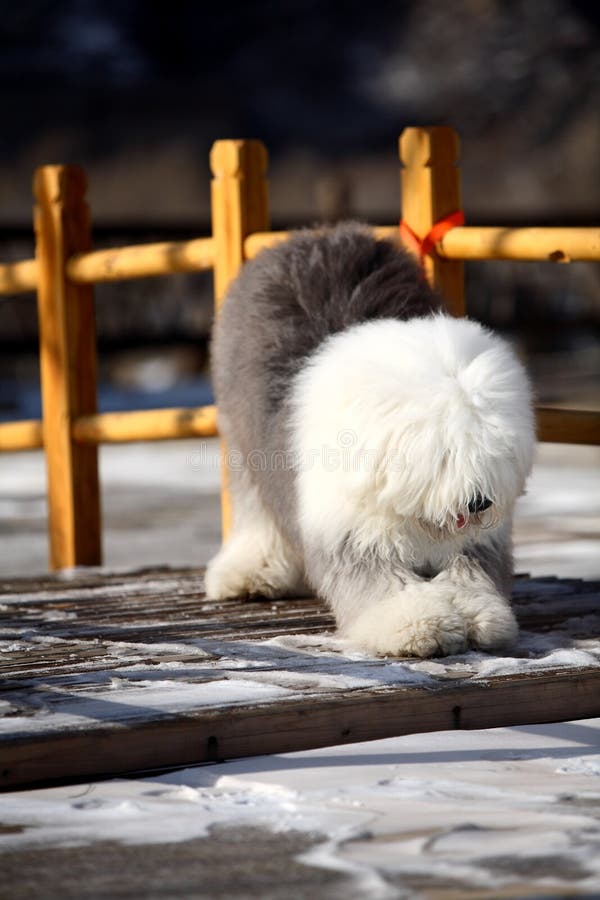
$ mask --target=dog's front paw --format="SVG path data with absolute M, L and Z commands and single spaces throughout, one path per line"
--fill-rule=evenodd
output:
M 492 650 L 504 647 L 514 643 L 518 636 L 518 625 L 512 610 L 506 601 L 498 595 L 479 595 L 475 593 L 465 593 L 455 601 L 455 605 L 462 613 L 467 626 L 468 643 L 472 647 L 484 650 Z
M 469 646 L 484 650 L 494 650 L 514 643 L 518 635 L 518 626 L 509 602 L 498 592 L 492 581 L 476 562 L 460 556 L 447 571 L 436 577 L 433 582 L 451 591 L 451 605 L 465 620 Z
M 443 598 L 415 596 L 412 587 L 409 595 L 407 590 L 399 593 L 397 597 L 391 598 L 375 604 L 364 611 L 345 629 L 344 636 L 363 649 L 380 656 L 411 656 L 423 658 L 434 656 L 452 655 L 464 651 L 468 645 L 464 618 Z

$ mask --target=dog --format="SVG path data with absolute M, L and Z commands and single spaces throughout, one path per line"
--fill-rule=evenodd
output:
M 231 535 L 206 570 L 206 594 L 216 599 L 258 595 L 276 597 L 317 593 L 333 610 L 340 635 L 374 655 L 425 657 L 461 653 L 469 647 L 491 650 L 515 641 L 518 627 L 510 605 L 512 574 L 512 513 L 531 469 L 535 443 L 531 389 L 524 367 L 506 342 L 474 321 L 450 317 L 413 257 L 393 241 L 377 240 L 368 227 L 352 222 L 300 231 L 246 263 L 230 287 L 213 332 L 212 365 L 220 431 L 226 443 L 233 516 Z

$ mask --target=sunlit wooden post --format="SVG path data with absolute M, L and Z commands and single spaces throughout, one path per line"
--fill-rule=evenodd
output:
M 436 222 L 461 208 L 460 174 L 457 164 L 459 153 L 459 139 L 454 130 L 447 127 L 431 127 L 427 128 L 408 128 L 403 131 L 399 143 L 400 159 L 403 167 L 401 179 L 402 193 L 402 219 L 420 239 L 424 238 Z M 464 269 L 462 261 L 444 259 L 433 253 L 425 258 L 424 263 L 426 276 L 432 285 L 443 295 L 451 313 L 459 317 L 465 314 L 464 295 Z
M 251 233 L 269 230 L 268 190 L 266 176 L 268 158 L 266 149 L 259 140 L 220 140 L 213 145 L 210 160 L 213 177 L 211 186 L 212 224 L 213 239 L 215 243 L 215 261 L 214 272 L 216 313 L 232 279 L 236 276 L 244 260 L 244 241 Z M 222 442 L 222 536 L 227 537 L 231 522 L 231 508 L 229 496 L 225 446 Z
M 38 269 L 38 308 L 40 339 L 40 362 L 43 416 L 43 437 L 46 457 L 50 550 L 50 565 L 52 569 L 101 563 L 101 524 L 97 448 L 76 443 L 72 436 L 72 424 L 78 416 L 96 413 L 96 340 L 92 286 L 70 283 L 65 276 L 65 262 L 73 254 L 89 250 L 91 243 L 88 206 L 85 201 L 86 181 L 84 173 L 78 166 L 57 166 L 39 167 L 34 178 L 36 246 Z

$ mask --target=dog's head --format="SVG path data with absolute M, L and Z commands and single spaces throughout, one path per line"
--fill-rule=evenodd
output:
M 465 535 L 475 528 L 489 527 L 509 516 L 531 469 L 535 440 L 531 393 L 526 373 L 510 346 L 474 322 L 440 315 L 406 321 L 382 320 L 367 322 L 332 337 L 298 377 L 293 402 L 294 448 L 303 461 L 316 454 L 311 464 L 298 467 L 299 508 L 305 531 L 336 541 L 341 533 L 361 533 L 368 544 L 402 524 L 416 524 L 434 538 Z M 323 451 L 334 448 L 337 464 L 328 465 Z
M 407 322 L 407 329 L 415 331 L 402 357 L 403 383 L 395 415 L 387 420 L 386 453 L 381 457 L 377 491 L 380 501 L 394 515 L 414 519 L 430 532 L 465 533 L 472 529 L 493 526 L 511 514 L 517 497 L 522 493 L 532 464 L 535 440 L 531 392 L 525 370 L 510 347 L 505 342 L 473 322 L 439 317 Z

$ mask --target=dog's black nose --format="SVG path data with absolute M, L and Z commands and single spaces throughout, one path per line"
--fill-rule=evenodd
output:
M 477 493 L 475 497 L 469 502 L 468 507 L 468 511 L 471 513 L 477 513 L 482 512 L 486 510 L 492 505 L 492 501 L 488 498 L 482 496 L 481 494 Z

